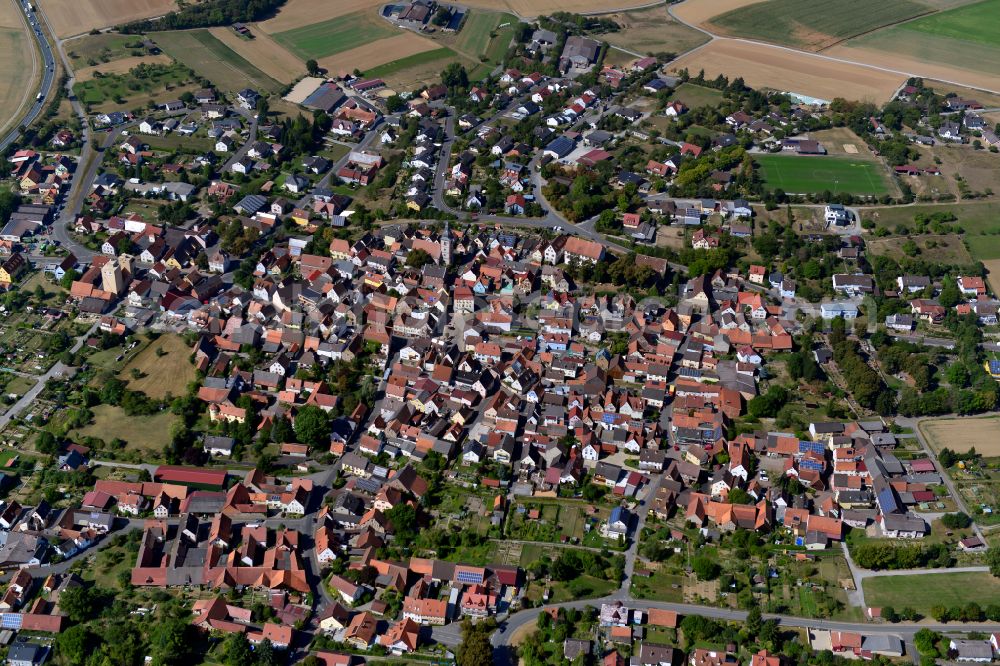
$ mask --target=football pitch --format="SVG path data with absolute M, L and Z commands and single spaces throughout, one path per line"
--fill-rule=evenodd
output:
M 860 196 L 881 196 L 890 192 L 887 175 L 881 165 L 870 161 L 828 156 L 800 156 L 775 154 L 771 155 L 755 155 L 754 159 L 760 170 L 763 180 L 770 189 L 780 189 L 789 194 L 803 194 L 828 192 L 837 193 L 848 193 Z

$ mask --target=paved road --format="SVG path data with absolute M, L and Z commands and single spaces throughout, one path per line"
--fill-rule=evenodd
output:
M 21 126 L 26 126 L 32 123 L 39 115 L 47 104 L 51 95 L 55 74 L 55 62 L 51 48 L 42 30 L 36 13 L 27 9 L 17 0 L 10 0 L 15 6 L 38 45 L 42 55 L 42 79 L 40 89 L 40 95 L 31 105 L 22 119 L 17 124 L 0 142 L 0 151 L 4 150 L 21 135 Z M 38 65 L 36 54 L 32 47 L 33 68 Z M 34 91 L 27 91 L 28 96 Z
M 244 117 L 249 119 L 251 124 L 248 133 L 248 138 L 243 144 L 225 163 L 219 172 L 224 175 L 230 172 L 233 165 L 247 155 L 248 151 L 257 140 L 258 125 L 259 115 L 253 111 L 246 111 L 242 109 L 237 109 L 237 112 Z

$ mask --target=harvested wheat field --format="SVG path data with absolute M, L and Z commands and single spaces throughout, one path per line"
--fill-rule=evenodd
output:
M 1000 457 L 1000 417 L 990 416 L 988 417 L 974 417 L 941 419 L 921 421 L 918 426 L 931 447 L 938 452 L 946 447 L 957 453 L 964 453 L 973 448 L 980 454 L 987 457 Z
M 645 53 L 667 52 L 682 54 L 708 41 L 708 36 L 677 21 L 668 14 L 666 4 L 649 9 L 617 13 L 607 16 L 621 27 L 619 31 L 608 33 L 602 36 L 611 44 L 636 52 Z
M 672 13 L 683 22 L 694 25 L 703 25 L 707 23 L 713 18 L 727 12 L 739 9 L 766 0 L 688 0 L 671 6 Z
M 254 39 L 248 40 L 241 37 L 228 27 L 219 27 L 209 29 L 212 35 L 258 69 L 281 83 L 290 83 L 302 75 L 305 70 L 304 63 L 277 43 L 267 34 L 252 24 L 251 29 Z
M 147 18 L 161 16 L 177 8 L 176 0 L 38 0 L 51 24 L 53 30 L 60 38 L 85 33 L 95 28 L 102 28 Z
M 947 54 L 938 54 L 928 47 L 925 40 L 913 39 L 914 42 L 925 42 L 920 45 L 928 59 L 906 54 L 905 49 L 893 50 L 883 50 L 866 46 L 877 42 L 873 39 L 866 37 L 853 40 L 823 51 L 825 55 L 867 63 L 874 66 L 906 72 L 926 79 L 947 80 L 972 88 L 1000 92 L 1000 70 L 993 68 L 978 46 L 967 53 L 960 54 L 968 60 L 960 65 L 950 65 L 943 62 L 945 55 L 951 57 L 952 53 Z M 878 35 L 885 35 L 884 31 L 879 31 Z M 989 50 L 1000 53 L 1000 49 Z M 977 55 L 981 57 L 976 64 Z
M 372 42 L 319 60 L 317 64 L 331 75 L 339 76 L 351 73 L 355 68 L 370 69 L 417 54 L 438 49 L 439 44 L 408 31 L 397 35 Z
M 258 24 L 260 29 L 270 34 L 278 33 L 325 21 L 362 10 L 379 8 L 386 3 L 380 0 L 288 0 L 278 11 L 274 17 Z
M 99 72 L 106 75 L 115 74 L 124 74 L 133 68 L 141 64 L 169 64 L 173 61 L 168 55 L 158 54 L 160 55 L 136 57 L 132 56 L 116 60 L 90 67 L 86 67 L 75 70 L 75 77 L 77 81 L 81 82 L 90 80 L 94 78 L 95 73 Z
M 4 2 L 0 8 L 0 28 L 13 28 L 22 30 L 26 29 L 21 13 L 19 9 L 19 4 L 11 2 Z
M 987 278 L 991 290 L 995 293 L 1000 293 L 1000 259 L 982 260 L 982 262 L 987 270 Z
M 721 74 L 731 77 L 742 76 L 748 86 L 800 94 L 827 100 L 837 97 L 881 103 L 889 100 L 906 77 L 862 66 L 830 61 L 818 56 L 812 56 L 762 44 L 754 44 L 725 39 L 717 39 L 694 52 L 671 63 L 673 72 L 685 68 L 694 74 L 703 68 L 708 79 Z
M 499 11 L 506 9 L 521 17 L 531 18 L 559 11 L 579 13 L 606 12 L 609 8 L 609 3 L 605 0 L 467 0 L 461 4 L 473 7 L 477 7 Z M 611 4 L 614 9 L 625 10 L 649 5 L 651 0 L 616 0 Z
M 0 27 L 0 132 L 4 132 L 20 119 L 21 112 L 26 109 L 28 102 L 32 101 L 37 90 L 37 77 L 40 73 L 41 61 L 33 41 L 29 39 L 25 25 L 18 16 L 13 3 L 7 3 L 7 7 L 0 11 L 0 23 L 7 27 Z

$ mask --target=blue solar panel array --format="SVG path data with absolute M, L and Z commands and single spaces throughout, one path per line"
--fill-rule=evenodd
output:
M 22 622 L 23 618 L 21 614 L 17 613 L 3 613 L 0 622 L 0 628 L 16 630 L 20 630 L 22 626 Z
M 878 503 L 884 514 L 885 513 L 892 513 L 899 510 L 893 491 L 890 487 L 886 487 L 878 492 Z
M 803 454 L 810 453 L 810 452 L 825 455 L 825 447 L 824 443 L 801 440 L 799 442 L 799 452 Z
M 458 572 L 457 577 L 458 581 L 467 584 L 477 584 L 483 582 L 483 576 L 481 572 L 465 571 L 463 570 Z

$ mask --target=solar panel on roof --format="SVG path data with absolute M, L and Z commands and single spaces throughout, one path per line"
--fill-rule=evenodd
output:
M 21 629 L 23 618 L 21 614 L 15 613 L 4 613 L 0 622 L 0 626 L 4 629 L 13 629 L 17 630 Z

